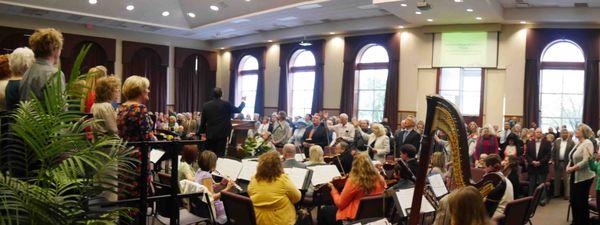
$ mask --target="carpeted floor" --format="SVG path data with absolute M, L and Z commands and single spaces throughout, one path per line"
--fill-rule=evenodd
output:
M 566 221 L 567 215 L 567 209 L 569 205 L 568 201 L 561 198 L 555 198 L 550 201 L 550 203 L 543 207 L 538 207 L 535 215 L 532 221 L 533 225 L 569 225 L 571 221 Z M 570 216 L 569 219 L 572 220 L 572 216 Z

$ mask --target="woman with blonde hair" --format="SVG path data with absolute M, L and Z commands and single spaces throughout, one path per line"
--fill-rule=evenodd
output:
M 445 165 L 445 156 L 443 152 L 434 152 L 432 156 L 431 161 L 430 170 L 429 168 L 428 176 L 436 174 L 440 174 L 442 175 L 446 172 Z
M 324 153 L 322 147 L 318 145 L 314 145 L 309 148 L 309 158 L 307 162 L 305 162 L 306 166 L 326 165 L 325 161 L 324 160 Z
M 257 225 L 269 225 L 273 224 L 282 225 L 293 225 L 296 221 L 296 212 L 294 204 L 300 201 L 301 196 L 300 192 L 284 172 L 279 154 L 275 151 L 270 151 L 263 154 L 259 157 L 259 161 L 255 176 L 252 177 L 248 187 L 248 193 L 254 207 Z
M 589 217 L 588 193 L 595 176 L 594 172 L 591 170 L 588 163 L 589 159 L 593 159 L 594 149 L 593 143 L 589 140 L 590 136 L 593 132 L 590 127 L 584 124 L 580 124 L 574 135 L 579 141 L 578 143 L 569 154 L 569 161 L 566 168 L 566 173 L 570 174 L 570 203 L 573 210 L 573 225 L 579 225 L 590 224 Z
M 340 224 L 344 221 L 355 220 L 361 197 L 378 195 L 382 194 L 386 188 L 386 184 L 384 178 L 379 173 L 374 166 L 368 155 L 364 154 L 357 154 L 352 164 L 352 168 L 341 194 L 332 183 L 328 183 L 328 185 L 331 189 L 330 193 L 334 202 L 334 206 L 327 206 L 322 208 L 319 212 L 318 218 L 319 224 Z
M 371 128 L 373 133 L 369 135 L 361 132 L 363 136 L 363 138 L 368 139 L 367 145 L 369 150 L 369 155 L 373 155 L 373 159 L 380 162 L 385 163 L 385 155 L 390 152 L 390 142 L 389 138 L 386 134 L 386 131 L 384 126 L 380 124 L 376 123 L 372 123 Z
M 448 198 L 448 207 L 450 211 L 452 225 L 490 225 L 494 224 L 490 221 L 483 202 L 483 197 L 480 193 L 479 190 L 471 186 L 466 186 L 453 191 Z
M 112 106 L 112 102 L 120 97 L 120 86 L 121 82 L 120 79 L 114 76 L 110 76 L 99 79 L 95 87 L 95 103 L 91 107 L 90 111 L 95 119 L 99 121 L 92 128 L 98 133 L 102 135 L 117 135 L 118 131 L 117 124 L 117 119 L 116 110 Z
M 102 78 L 107 77 L 107 71 L 106 67 L 100 65 L 89 69 L 88 73 L 88 77 L 85 83 L 84 92 L 86 95 L 81 101 L 81 105 L 80 107 L 82 112 L 89 113 L 93 104 L 94 104 L 96 96 L 96 91 L 95 91 L 98 80 Z

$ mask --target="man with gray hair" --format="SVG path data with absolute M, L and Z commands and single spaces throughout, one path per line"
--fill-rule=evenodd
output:
M 337 124 L 332 126 L 328 126 L 328 129 L 332 131 L 336 134 L 336 139 L 340 139 L 340 138 L 349 143 L 353 143 L 354 141 L 355 133 L 355 129 L 354 125 L 349 123 L 348 120 L 349 119 L 347 114 L 343 113 L 339 115 L 340 123 Z
M 293 167 L 300 168 L 306 168 L 306 165 L 300 162 L 299 162 L 295 159 L 296 149 L 295 145 L 291 144 L 285 144 L 283 148 L 283 156 L 285 161 L 283 163 L 283 167 L 286 168 L 295 168 Z
M 405 130 L 400 130 L 394 135 L 395 139 L 395 147 L 396 145 L 395 157 L 398 158 L 400 157 L 400 151 L 398 151 L 400 147 L 405 144 L 409 144 L 413 146 L 419 153 L 420 148 L 421 136 L 418 132 L 414 130 L 415 126 L 415 120 L 413 116 L 408 116 L 403 120 L 404 122 Z
M 552 160 L 554 168 L 555 173 L 554 180 L 554 197 L 557 197 L 561 195 L 561 190 L 565 191 L 563 197 L 568 200 L 569 194 L 569 180 L 565 173 L 566 165 L 568 164 L 570 151 L 572 150 L 575 145 L 574 141 L 570 137 L 570 133 L 566 129 L 562 129 L 560 133 L 560 138 L 557 138 L 554 144 L 552 151 Z M 561 189 L 561 183 L 563 188 Z

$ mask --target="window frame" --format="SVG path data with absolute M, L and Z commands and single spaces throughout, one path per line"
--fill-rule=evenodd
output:
M 485 85 L 486 69 L 484 68 L 478 68 L 481 69 L 481 81 L 480 96 L 480 100 L 479 115 L 463 115 L 463 119 L 464 119 L 466 123 L 475 122 L 480 125 L 483 123 L 483 117 L 485 116 L 484 111 L 484 101 Z M 440 96 L 440 87 L 441 87 L 440 83 L 442 74 L 442 70 L 445 68 L 450 68 L 469 69 L 466 67 L 439 67 L 441 68 L 437 68 L 436 81 L 436 94 Z M 459 92 L 460 94 L 460 89 Z
M 242 56 L 237 66 L 236 88 L 236 97 L 235 102 L 236 100 L 236 105 L 241 103 L 242 96 L 243 90 L 243 86 L 241 82 L 240 81 L 241 77 L 246 76 L 257 76 L 257 85 L 254 92 L 255 96 L 254 98 L 255 100 L 252 106 L 251 111 L 251 118 L 256 113 L 254 108 L 256 104 L 256 96 L 258 93 L 258 83 L 259 69 L 245 70 L 242 69 L 245 64 L 248 60 L 253 58 L 258 64 L 258 59 L 252 55 L 248 54 Z M 250 107 L 245 107 L 246 110 L 246 108 L 250 109 Z
M 389 49 L 384 45 L 377 43 L 369 43 L 362 46 L 358 52 L 355 58 L 354 69 L 354 85 L 353 110 L 353 114 L 356 118 L 361 119 L 367 119 L 365 118 L 359 118 L 359 94 L 361 89 L 359 88 L 360 82 L 360 72 L 364 70 L 387 70 L 385 92 L 387 92 L 387 79 L 389 78 L 390 68 L 389 69 L 391 59 Z M 388 62 L 384 62 L 362 63 L 360 62 L 365 53 L 368 49 L 377 46 L 382 47 L 386 51 L 388 58 Z M 384 101 L 384 107 L 381 111 L 385 114 L 385 98 Z M 372 112 L 380 110 L 367 110 Z M 369 121 L 372 122 L 382 122 L 380 121 Z M 382 119 L 386 117 L 383 115 Z
M 543 123 L 543 118 L 556 119 L 560 120 L 563 123 L 562 121 L 571 119 L 576 117 L 563 117 L 562 110 L 562 104 L 561 107 L 561 113 L 559 117 L 542 117 L 542 99 L 543 94 L 549 94 L 560 95 L 562 100 L 564 95 L 576 95 L 572 93 L 566 93 L 563 91 L 559 93 L 543 93 L 542 79 L 544 70 L 564 70 L 579 71 L 579 70 L 583 72 L 583 84 L 585 89 L 585 65 L 586 62 L 585 53 L 579 44 L 571 40 L 567 39 L 556 39 L 545 46 L 540 56 L 540 67 L 538 72 L 539 80 L 539 89 L 538 93 L 539 103 L 539 126 L 541 127 Z M 584 60 L 583 62 L 572 62 L 550 61 L 543 61 L 544 56 L 550 48 L 551 48 L 555 45 L 561 43 L 568 43 L 573 45 L 578 48 Z M 583 103 L 582 106 L 585 102 L 585 90 L 581 94 Z M 583 112 L 579 118 L 581 123 L 583 121 Z M 559 126 L 566 125 L 568 124 L 560 124 Z
M 286 86 L 287 84 L 287 96 L 286 94 L 287 102 L 287 109 L 288 115 L 293 115 L 293 91 L 294 93 L 293 85 L 293 81 L 292 76 L 296 73 L 308 72 L 312 72 L 314 77 L 314 82 L 316 82 L 316 76 L 317 76 L 316 72 L 317 66 L 315 53 L 310 49 L 302 48 L 294 50 L 290 57 L 288 61 L 288 71 L 286 79 L 287 79 Z M 298 56 L 304 52 L 309 52 L 312 56 L 315 62 L 315 65 L 309 66 L 294 66 L 294 63 Z M 314 84 L 312 90 L 313 94 L 310 108 L 312 113 L 312 102 L 314 102 Z

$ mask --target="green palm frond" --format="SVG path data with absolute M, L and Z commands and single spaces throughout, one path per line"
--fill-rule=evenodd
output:
M 93 142 L 87 138 L 86 129 L 97 122 L 79 111 L 79 104 L 86 94 L 83 90 L 89 90 L 85 81 L 90 78 L 88 74 L 79 74 L 81 64 L 90 46 L 85 46 L 77 57 L 67 84 L 63 85 L 60 71 L 52 76 L 43 90 L 43 102 L 35 98 L 29 101 L 23 101 L 10 116 L 11 123 L 9 134 L 2 134 L 2 139 L 7 145 L 2 156 L 3 161 L 10 161 L 2 167 L 4 173 L 0 173 L 0 225 L 9 224 L 108 224 L 114 219 L 114 215 L 125 215 L 126 209 L 118 209 L 108 212 L 101 213 L 89 211 L 87 201 L 104 191 L 116 192 L 117 187 L 131 185 L 119 183 L 123 180 L 115 176 L 118 170 L 119 176 L 134 179 L 137 175 L 134 170 L 139 161 L 131 156 L 135 150 L 129 147 L 117 136 L 100 136 Z

